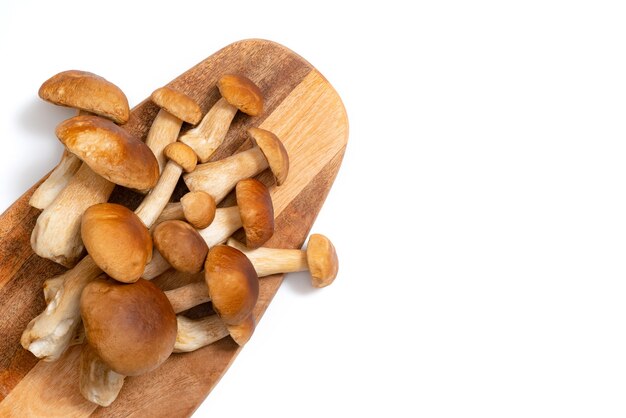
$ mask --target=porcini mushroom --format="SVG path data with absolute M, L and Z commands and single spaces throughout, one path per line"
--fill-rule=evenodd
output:
M 188 273 L 196 273 L 202 270 L 209 248 L 197 230 L 187 223 L 179 220 L 170 220 L 159 224 L 154 228 L 153 233 L 154 244 L 158 251 L 168 262 L 173 267 L 177 270 Z M 141 272 L 145 266 L 145 262 Z
M 175 351 L 180 352 L 192 351 L 225 337 L 230 334 L 239 345 L 243 345 L 248 341 L 254 330 L 255 323 L 252 311 L 257 301 L 259 292 L 258 278 L 249 260 L 236 248 L 220 245 L 210 250 L 205 263 L 205 282 L 193 283 L 183 287 L 165 292 L 176 313 L 181 312 L 211 299 L 216 315 L 199 320 L 191 320 L 179 315 L 178 321 L 180 328 L 177 337 Z
M 176 340 L 177 330 L 176 316 L 167 298 L 161 290 L 153 284 L 143 279 L 131 284 L 121 284 L 108 280 L 99 279 L 86 286 L 82 293 L 80 309 L 85 329 L 85 338 L 90 348 L 83 352 L 80 374 L 80 390 L 85 398 L 102 406 L 108 406 L 114 401 L 122 386 L 125 376 L 134 376 L 146 373 L 156 368 L 166 360 L 172 352 Z
M 216 203 L 212 196 L 205 192 L 201 191 L 187 192 L 178 202 L 169 204 L 168 203 L 155 222 L 157 224 L 169 220 L 185 220 L 198 229 L 203 229 L 209 226 L 215 217 L 216 209 Z
M 222 96 L 207 113 L 198 126 L 190 130 L 180 137 L 180 141 L 187 144 L 195 150 L 201 162 L 206 162 L 214 152 L 222 143 L 233 119 L 238 110 L 255 117 L 263 112 L 263 99 L 260 89 L 250 80 L 242 75 L 223 75 L 218 82 L 218 88 Z
M 328 238 L 320 234 L 311 234 L 306 250 L 292 249 L 259 248 L 253 249 L 248 248 L 233 238 L 229 238 L 227 244 L 243 252 L 251 261 L 259 277 L 265 277 L 273 274 L 303 271 L 309 271 L 311 275 L 311 282 L 314 287 L 320 288 L 330 285 L 336 277 L 338 270 L 338 260 L 335 248 Z
M 137 215 L 125 207 L 117 204 L 103 203 L 88 208 L 82 217 L 81 230 L 82 239 L 89 254 L 100 268 L 111 277 L 121 282 L 132 283 L 139 279 L 144 270 L 145 266 L 152 256 L 152 241 L 149 231 Z
M 143 220 L 146 225 L 152 225 L 157 219 L 169 200 L 180 177 L 183 171 L 188 172 L 193 171 L 197 163 L 197 157 L 193 150 L 188 146 L 180 142 L 174 142 L 166 146 L 163 153 L 169 160 L 165 166 L 156 186 L 148 194 L 136 210 L 137 215 Z
M 59 73 L 44 82 L 39 89 L 39 96 L 44 100 L 57 105 L 78 109 L 79 114 L 95 114 L 110 119 L 116 123 L 123 124 L 128 120 L 130 113 L 128 102 L 126 96 L 117 86 L 101 77 L 89 72 L 74 70 Z M 73 154 L 64 149 L 61 160 L 45 181 L 36 189 L 29 201 L 30 205 L 39 209 L 44 209 L 51 204 L 68 183 L 75 172 L 80 168 L 81 161 Z
M 276 183 L 279 186 L 283 184 L 288 174 L 289 164 L 288 155 L 281 141 L 271 132 L 257 128 L 249 128 L 248 133 L 255 146 L 247 150 L 218 161 L 199 164 L 193 172 L 183 176 L 185 183 L 191 191 L 202 190 L 213 196 L 216 202 L 220 202 L 239 180 L 252 177 L 269 167 L 274 175 Z
M 151 188 L 158 181 L 158 166 L 155 157 L 146 145 L 110 121 L 96 116 L 77 116 L 61 123 L 57 128 L 57 135 L 67 148 L 85 162 L 77 172 L 68 186 L 40 215 L 31 236 L 31 243 L 34 251 L 42 257 L 50 259 L 67 267 L 73 266 L 81 255 L 83 247 L 80 235 L 80 219 L 85 210 L 94 204 L 106 201 L 116 183 L 127 187 L 139 189 Z
M 151 126 L 146 139 L 146 144 L 152 151 L 156 157 L 159 165 L 160 172 L 163 172 L 166 162 L 166 156 L 162 153 L 167 145 L 176 141 L 179 135 L 183 121 L 194 125 L 198 123 L 202 117 L 202 112 L 198 104 L 190 97 L 180 92 L 169 87 L 163 87 L 154 91 L 151 96 L 151 100 L 160 107 L 159 111 Z
M 273 207 L 268 189 L 264 184 L 255 179 L 240 180 L 236 187 L 237 206 L 217 209 L 212 223 L 206 228 L 198 231 L 209 248 L 223 242 L 238 229 L 243 226 L 246 237 L 246 244 L 252 247 L 258 247 L 273 235 L 274 228 Z M 167 270 L 170 266 L 166 259 L 156 250 L 152 260 L 146 267 L 143 277 L 147 279 L 152 279 Z

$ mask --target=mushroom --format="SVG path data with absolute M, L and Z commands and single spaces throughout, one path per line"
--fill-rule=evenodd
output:
M 144 199 L 136 210 L 137 215 L 143 220 L 146 225 L 151 226 L 158 217 L 169 200 L 182 173 L 182 171 L 189 172 L 193 171 L 197 163 L 197 157 L 193 150 L 188 146 L 180 142 L 174 142 L 166 146 L 163 153 L 169 160 L 165 166 L 157 184 Z
M 39 256 L 50 259 L 67 267 L 73 266 L 81 255 L 83 248 L 80 236 L 80 218 L 86 209 L 94 204 L 106 201 L 116 183 L 130 188 L 147 189 L 155 185 L 158 179 L 158 165 L 155 157 L 146 145 L 109 120 L 94 116 L 77 116 L 59 124 L 56 133 L 63 144 L 79 158 L 85 162 L 77 172 L 68 185 L 52 204 L 45 209 L 38 218 L 31 236 L 31 242 L 33 249 Z
M 253 248 L 260 246 L 272 236 L 274 229 L 274 222 L 273 207 L 269 191 L 265 185 L 256 179 L 245 179 L 237 183 L 236 190 L 237 206 L 216 209 L 215 218 L 211 224 L 206 228 L 198 231 L 209 248 L 226 241 L 229 236 L 243 226 L 246 237 L 246 245 Z M 155 251 L 151 262 L 147 264 L 143 277 L 149 279 L 156 277 L 168 269 L 170 265 L 159 251 Z
M 180 141 L 187 144 L 195 150 L 202 163 L 206 162 L 214 152 L 222 143 L 233 119 L 238 110 L 255 117 L 263 112 L 263 98 L 260 89 L 248 78 L 238 75 L 223 75 L 218 82 L 218 88 L 222 96 L 207 113 L 198 126 L 190 130 L 180 137 Z
M 311 275 L 311 282 L 314 287 L 321 288 L 330 285 L 336 277 L 338 270 L 338 260 L 335 248 L 328 238 L 320 234 L 311 234 L 306 250 L 264 248 L 250 249 L 231 237 L 226 244 L 243 252 L 251 261 L 259 277 L 263 277 L 279 273 L 283 273 L 303 271 L 309 271 Z
M 81 233 L 84 244 L 89 254 L 97 265 L 109 276 L 121 282 L 132 283 L 139 279 L 147 263 L 152 258 L 152 241 L 149 231 L 137 215 L 124 206 L 110 203 L 101 203 L 88 208 L 83 215 L 81 225 Z
M 183 122 L 187 122 L 194 125 L 198 123 L 202 117 L 202 112 L 198 104 L 188 96 L 178 91 L 168 87 L 163 87 L 154 91 L 151 96 L 151 100 L 160 107 L 159 111 L 151 126 L 146 139 L 146 144 L 152 151 L 156 157 L 159 165 L 160 172 L 163 172 L 166 162 L 166 156 L 162 153 L 167 145 L 176 141 L 179 135 Z
M 258 299 L 259 291 L 258 278 L 249 260 L 237 249 L 223 245 L 219 245 L 210 250 L 205 263 L 205 282 L 193 283 L 183 287 L 165 292 L 173 307 L 174 311 L 178 313 L 197 305 L 211 300 L 215 311 L 216 315 L 199 320 L 191 320 L 179 315 L 178 321 L 180 327 L 177 337 L 175 351 L 180 352 L 192 351 L 229 335 L 240 345 L 246 344 L 253 332 L 255 323 L 252 311 Z
M 248 133 L 255 146 L 247 150 L 218 161 L 199 164 L 193 172 L 183 176 L 185 183 L 191 191 L 201 190 L 210 194 L 218 204 L 236 184 L 239 180 L 251 177 L 270 167 L 278 186 L 283 184 L 288 174 L 289 164 L 288 155 L 281 141 L 271 132 L 257 128 L 249 128 Z
M 166 205 L 166 206 L 155 223 L 158 224 L 167 220 L 185 220 L 198 229 L 203 229 L 209 226 L 215 217 L 216 209 L 216 203 L 212 196 L 205 192 L 201 191 L 187 192 L 178 202 Z
M 85 337 L 89 348 L 83 351 L 80 368 L 80 390 L 85 398 L 101 406 L 108 406 L 115 400 L 122 386 L 125 376 L 137 376 L 153 370 L 163 363 L 171 354 L 176 340 L 177 330 L 176 316 L 167 298 L 157 286 L 143 279 L 131 284 L 120 284 L 109 280 L 97 279 L 84 288 L 81 298 L 80 311 L 85 328 Z
M 154 245 L 171 266 L 177 270 L 187 273 L 196 273 L 201 271 L 209 249 L 202 237 L 192 226 L 185 222 L 178 220 L 171 220 L 158 224 L 153 231 L 153 235 Z M 143 272 L 144 263 L 141 270 Z
M 110 119 L 116 123 L 123 124 L 129 119 L 130 112 L 127 99 L 123 92 L 115 85 L 101 77 L 89 72 L 74 70 L 59 73 L 44 82 L 39 90 L 39 96 L 44 100 L 57 105 L 70 107 L 78 110 L 80 114 L 95 114 Z M 76 156 L 64 149 L 61 160 L 45 181 L 36 189 L 30 199 L 29 204 L 37 209 L 44 209 L 51 204 L 68 183 L 75 172 L 79 169 L 81 162 Z

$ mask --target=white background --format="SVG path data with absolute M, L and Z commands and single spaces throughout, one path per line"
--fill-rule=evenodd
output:
M 323 73 L 343 97 L 350 119 L 350 142 L 340 174 L 313 229 L 331 236 L 340 255 L 340 274 L 332 288 L 309 292 L 306 275 L 288 276 L 247 347 L 197 412 L 197 417 L 259 415 L 281 417 L 355 416 L 486 417 L 623 417 L 626 413 L 626 117 L 626 13 L 620 1 L 459 1 L 401 2 L 237 2 L 41 2 L 0 0 L 0 212 L 57 163 L 61 149 L 52 132 L 57 122 L 73 113 L 42 102 L 36 97 L 40 83 L 60 70 L 75 68 L 97 72 L 121 86 L 134 106 L 157 88 L 220 48 L 239 39 L 258 37 L 280 42 L 302 55 Z

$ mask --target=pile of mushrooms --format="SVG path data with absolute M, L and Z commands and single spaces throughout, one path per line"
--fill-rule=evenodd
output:
M 33 251 L 71 269 L 44 282 L 45 311 L 31 320 L 21 337 L 22 346 L 43 361 L 57 361 L 71 344 L 82 344 L 79 387 L 85 399 L 105 407 L 115 401 L 127 376 L 135 376 L 156 369 L 172 354 L 197 350 L 223 338 L 230 337 L 240 346 L 251 338 L 256 324 L 253 310 L 259 297 L 259 278 L 279 273 L 309 271 L 315 288 L 330 285 L 337 275 L 338 261 L 333 244 L 324 235 L 312 234 L 306 249 L 279 249 L 262 247 L 274 234 L 274 213 L 269 187 L 253 177 L 269 168 L 275 180 L 270 187 L 279 187 L 288 180 L 289 156 L 278 136 L 257 127 L 247 130 L 253 147 L 218 161 L 208 161 L 222 143 L 238 110 L 253 117 L 263 113 L 262 90 L 251 80 L 241 75 L 225 74 L 216 85 L 222 96 L 204 116 L 194 97 L 166 86 L 156 90 L 150 98 L 160 108 L 145 141 L 134 137 L 123 128 L 130 115 L 127 99 L 119 88 L 95 74 L 71 70 L 54 76 L 43 84 L 38 94 L 46 101 L 78 109 L 80 114 L 59 124 L 55 133 L 65 147 L 61 162 L 31 198 L 31 205 L 42 210 L 32 234 Z M 171 269 L 193 276 L 203 272 L 204 279 L 165 292 L 150 281 Z M 115 184 L 145 195 L 135 211 L 121 205 L 107 202 Z M 210 301 L 214 314 L 198 319 L 186 318 L 185 311 Z M 189 191 L 177 202 L 170 201 L 181 176 Z M 236 206 L 216 207 L 234 188 Z M 243 243 L 232 237 L 241 228 Z M 182 134 L 184 123 L 197 126 Z

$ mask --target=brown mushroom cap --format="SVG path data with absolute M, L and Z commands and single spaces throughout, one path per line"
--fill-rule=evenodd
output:
M 59 124 L 56 129 L 56 134 L 60 141 L 73 153 L 90 167 L 95 172 L 110 181 L 119 185 L 140 190 L 150 189 L 156 185 L 159 177 L 159 167 L 155 156 L 145 143 L 135 138 L 126 131 L 108 120 L 95 116 L 76 116 Z
M 215 216 L 216 208 L 216 203 L 214 198 L 209 194 L 203 191 L 192 191 L 184 195 L 180 200 L 185 218 L 193 226 L 198 229 L 203 229 L 209 226 L 212 222 Z
M 39 95 L 42 99 L 57 105 L 70 107 L 89 112 L 108 118 L 119 124 L 127 123 L 130 113 L 128 101 L 124 93 L 116 86 L 102 77 L 89 72 L 74 70 L 69 70 L 57 74 L 43 83 L 39 90 Z
M 120 284 L 110 280 L 98 279 L 86 285 L 82 293 L 80 307 L 87 341 L 100 357 L 113 371 L 126 376 L 140 375 L 154 369 L 164 362 L 172 352 L 176 340 L 177 328 L 176 316 L 168 299 L 160 289 L 150 282 L 143 279 L 131 284 Z
M 88 252 L 98 266 L 111 277 L 119 281 L 128 283 L 137 281 L 143 273 L 145 266 L 152 258 L 152 241 L 149 231 L 136 214 L 125 207 L 117 204 L 103 203 L 89 207 L 83 214 L 81 224 L 81 234 L 83 242 Z
M 312 278 L 312 284 L 314 287 L 321 288 L 329 285 L 333 282 L 337 275 L 338 269 L 338 259 L 335 248 L 330 240 L 322 234 L 312 234 L 309 239 L 306 251 L 307 261 Z
M 273 235 L 274 229 L 274 216 L 272 200 L 269 191 L 265 185 L 256 179 L 246 179 L 238 182 L 236 186 L 236 194 L 237 204 L 239 208 L 243 227 L 246 237 L 246 246 L 251 249 L 260 247 L 263 244 Z
M 165 147 L 163 152 L 166 158 L 175 162 L 182 167 L 184 171 L 188 173 L 192 171 L 196 168 L 197 162 L 197 156 L 193 149 L 187 145 L 181 142 L 174 142 L 169 144 Z
M 202 270 L 208 251 L 208 247 L 204 240 L 194 228 L 186 222 L 178 220 L 169 220 L 161 223 L 156 226 L 153 231 L 154 244 L 161 254 L 176 270 L 188 273 L 196 273 Z
M 197 102 L 185 94 L 173 89 L 169 87 L 161 87 L 153 92 L 151 96 L 151 100 L 160 107 L 164 109 L 171 114 L 184 121 L 194 125 L 198 123 L 202 117 L 202 111 Z
M 214 310 L 227 325 L 234 325 L 242 323 L 251 313 L 256 303 L 259 293 L 259 283 L 257 274 L 249 259 L 240 251 L 234 248 L 223 245 L 219 245 L 214 247 L 209 251 L 205 265 L 205 279 L 207 284 L 209 295 L 212 301 Z
M 236 107 L 241 111 L 249 115 L 254 116 L 260 115 L 263 111 L 264 100 L 259 87 L 246 77 L 238 75 L 227 74 L 221 77 L 217 84 L 221 95 L 232 105 Z
M 289 168 L 289 158 L 287 152 L 279 138 L 271 132 L 260 128 L 249 128 L 248 133 L 254 142 L 261 150 L 265 156 L 268 162 L 268 164 L 275 178 L 276 185 L 279 186 L 283 184 L 288 176 Z
M 239 324 L 235 325 L 226 325 L 232 339 L 240 346 L 245 345 L 249 340 L 254 332 L 256 326 L 256 322 L 253 314 L 251 314 Z

